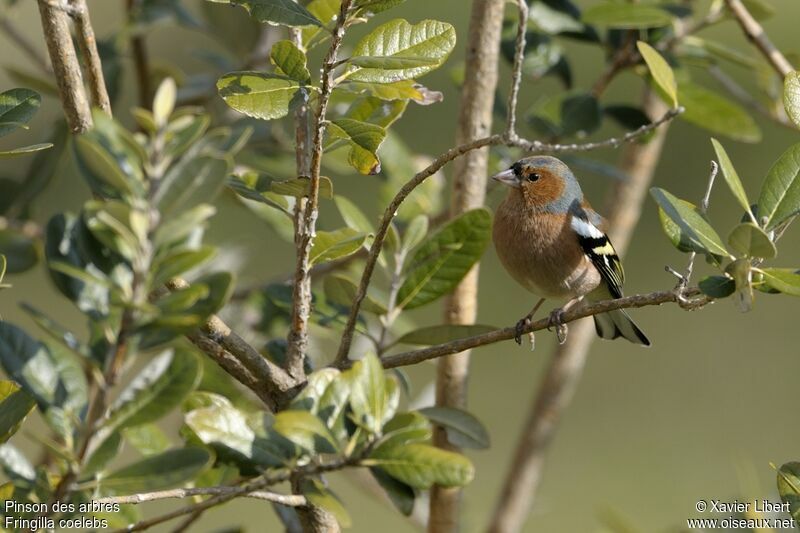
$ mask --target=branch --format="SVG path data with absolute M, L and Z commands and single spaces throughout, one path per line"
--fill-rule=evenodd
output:
M 544 461 L 559 422 L 570 402 L 581 377 L 590 346 L 595 337 L 591 322 L 586 321 L 575 326 L 565 344 L 556 347 L 531 407 L 528 419 L 522 431 L 489 527 L 490 533 L 509 533 L 518 531 L 523 523 L 533 502 L 541 480 Z M 617 183 L 610 198 L 609 237 L 620 253 L 624 253 L 639 219 L 648 188 L 661 154 L 667 130 L 661 129 L 648 143 L 630 146 L 623 151 L 620 166 L 629 177 L 626 181 Z M 625 298 L 634 307 L 674 302 L 683 308 L 692 309 L 702 307 L 712 300 L 699 295 L 697 288 L 684 291 L 675 290 L 648 295 Z M 652 92 L 646 92 L 644 106 L 646 113 L 651 116 L 662 112 L 665 106 Z
M 212 315 L 200 329 L 187 335 L 190 341 L 213 359 L 236 379 L 255 392 L 273 412 L 281 409 L 291 396 L 298 383 L 281 368 L 270 361 L 233 331 L 217 315 Z M 187 288 L 190 284 L 179 278 L 174 278 L 165 285 L 171 291 Z
M 98 503 L 109 504 L 131 504 L 136 505 L 141 503 L 166 499 L 186 498 L 196 496 L 217 495 L 226 495 L 230 494 L 273 502 L 292 507 L 307 505 L 306 497 L 299 495 L 287 495 L 266 491 L 243 492 L 240 487 L 224 486 L 216 486 L 214 487 L 204 487 L 175 489 L 136 494 L 124 496 L 116 496 L 101 498 L 94 501 Z
M 459 109 L 459 117 L 456 133 L 456 145 L 491 134 L 493 110 L 498 81 L 499 44 L 506 0 L 473 0 L 466 49 L 466 68 Z M 473 150 L 454 164 L 452 187 L 453 192 L 450 217 L 454 218 L 471 209 L 482 206 L 485 199 L 489 149 Z M 466 352 L 438 360 L 436 383 L 436 406 L 465 408 L 470 353 Z M 434 485 L 430 492 L 428 533 L 444 533 L 458 530 L 461 492 L 459 488 Z M 444 321 L 449 324 L 473 324 L 477 316 L 478 264 L 476 264 L 446 299 L 444 307 Z M 520 17 L 518 25 L 513 79 L 508 98 L 509 117 L 506 129 L 506 138 L 515 139 L 516 110 L 527 23 L 527 6 L 523 0 L 518 0 Z M 434 426 L 433 445 L 445 450 L 458 451 L 449 441 L 444 427 Z
M 296 227 L 296 238 L 297 260 L 296 264 L 290 329 L 288 337 L 286 368 L 290 375 L 296 378 L 303 375 L 303 363 L 308 343 L 308 322 L 311 311 L 311 283 L 309 259 L 315 233 L 318 214 L 319 189 L 326 115 L 329 101 L 334 84 L 333 75 L 339 49 L 343 39 L 347 17 L 352 0 L 343 0 L 335 28 L 332 35 L 330 48 L 323 62 L 319 106 L 315 119 L 315 126 L 310 169 L 310 191 L 302 217 L 298 211 Z
M 85 62 L 86 70 L 93 103 L 110 116 L 112 112 L 111 105 L 105 82 L 100 58 L 95 37 L 90 18 L 86 0 L 69 0 L 71 5 L 75 10 L 74 20 L 77 33 L 77 39 L 80 50 Z
M 564 313 L 564 324 L 583 318 L 615 310 L 656 306 L 668 303 L 677 303 L 683 308 L 689 310 L 700 308 L 712 302 L 710 298 L 701 295 L 699 288 L 686 289 L 684 296 L 688 298 L 698 297 L 692 300 L 681 301 L 673 290 L 634 295 L 618 299 L 599 301 L 577 309 L 571 309 Z M 400 353 L 383 358 L 383 366 L 387 369 L 417 364 L 425 361 L 515 338 L 516 327 L 506 327 L 489 332 L 444 343 L 417 350 Z M 545 317 L 530 324 L 523 329 L 522 333 L 530 333 L 552 327 L 550 317 Z M 350 367 L 349 361 L 334 366 L 341 368 Z
M 92 126 L 92 121 L 90 109 L 84 90 L 80 67 L 73 44 L 69 29 L 68 16 L 62 9 L 53 5 L 46 0 L 37 0 L 40 13 L 43 31 L 59 92 L 60 97 L 69 128 L 74 134 L 79 134 L 89 130 Z
M 437 172 L 446 164 L 471 151 L 487 146 L 503 145 L 517 147 L 529 152 L 544 153 L 576 152 L 607 148 L 616 148 L 621 145 L 635 140 L 673 119 L 685 110 L 681 107 L 669 110 L 659 119 L 622 136 L 607 139 L 602 141 L 577 144 L 551 144 L 527 140 L 522 138 L 508 139 L 503 135 L 494 135 L 467 143 L 450 149 L 437 157 L 430 165 L 418 173 L 401 188 L 385 210 L 368 255 L 365 266 L 341 340 L 334 364 L 340 365 L 347 360 L 351 343 L 361 304 L 364 299 L 389 227 L 400 205 L 411 193 L 429 177 Z
M 783 77 L 794 71 L 793 67 L 783 54 L 778 50 L 770 40 L 763 28 L 755 19 L 740 0 L 725 0 L 726 4 L 738 22 L 747 37 L 759 50 L 765 57 L 775 70 Z

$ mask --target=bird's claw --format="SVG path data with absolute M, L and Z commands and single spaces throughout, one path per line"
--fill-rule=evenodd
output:
M 515 326 L 515 332 L 514 339 L 517 344 L 520 345 L 522 344 L 522 337 L 524 330 L 530 323 L 530 318 L 526 316 L 518 321 Z
M 564 311 L 562 308 L 558 308 L 551 313 L 549 319 L 548 332 L 551 327 L 555 327 L 557 337 L 559 344 L 565 344 L 568 332 L 568 328 L 564 320 Z

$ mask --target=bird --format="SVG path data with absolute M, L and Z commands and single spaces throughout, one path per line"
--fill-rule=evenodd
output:
M 516 282 L 540 298 L 530 313 L 517 322 L 515 340 L 520 344 L 523 329 L 546 299 L 569 299 L 565 305 L 550 314 L 550 324 L 556 327 L 559 342 L 564 343 L 566 332 L 563 316 L 568 309 L 585 300 L 591 302 L 623 297 L 624 271 L 619 257 L 604 230 L 606 222 L 586 201 L 579 183 L 572 171 L 563 161 L 551 156 L 534 156 L 519 160 L 506 170 L 492 176 L 493 180 L 509 187 L 508 193 L 496 210 L 492 231 L 493 243 L 501 263 Z M 651 346 L 648 338 L 622 308 L 593 316 L 597 335 L 604 339 L 624 338 L 635 344 Z

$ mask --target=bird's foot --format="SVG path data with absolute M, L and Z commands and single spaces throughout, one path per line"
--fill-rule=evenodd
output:
M 551 312 L 549 319 L 548 332 L 552 326 L 555 328 L 557 337 L 559 344 L 564 344 L 566 341 L 568 330 L 567 324 L 564 321 L 564 314 L 565 312 L 563 308 L 558 308 Z

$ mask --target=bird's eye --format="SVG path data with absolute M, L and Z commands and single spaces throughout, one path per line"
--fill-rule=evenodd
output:
M 528 174 L 526 179 L 530 182 L 535 182 L 539 180 L 541 176 L 540 175 L 540 174 L 533 172 L 535 173 L 532 173 Z

